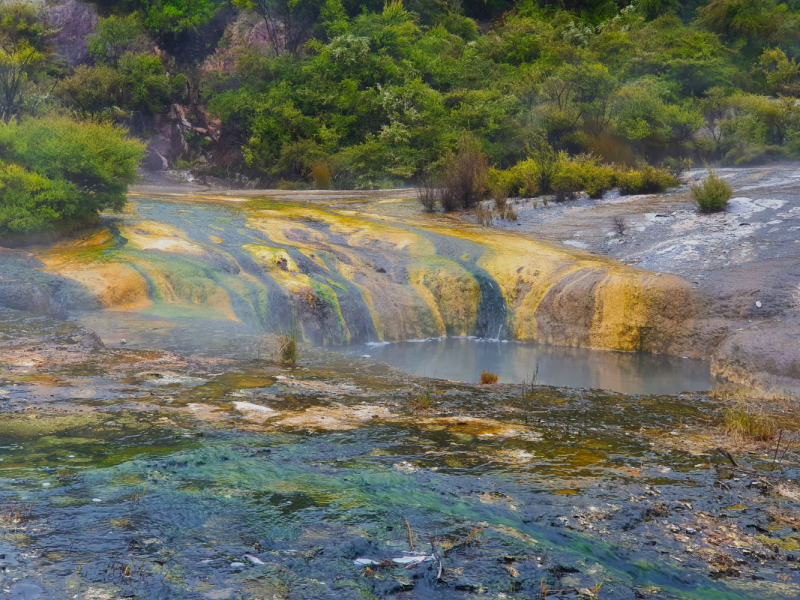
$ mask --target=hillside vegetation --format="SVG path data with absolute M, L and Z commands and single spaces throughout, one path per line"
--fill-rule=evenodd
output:
M 100 17 L 92 33 L 73 42 L 87 46 L 86 59 L 70 65 L 54 50 L 57 32 L 37 4 L 5 2 L 0 7 L 0 116 L 7 123 L 59 115 L 59 123 L 122 135 L 119 125 L 151 143 L 169 165 L 223 178 L 242 173 L 265 187 L 369 188 L 446 181 L 467 168 L 472 192 L 448 207 L 470 206 L 483 195 L 555 193 L 563 198 L 583 189 L 595 198 L 616 185 L 628 193 L 665 189 L 693 161 L 742 165 L 800 156 L 800 0 L 618 0 L 558 1 L 397 0 L 357 3 L 352 0 L 99 0 L 93 4 Z M 2 175 L 20 182 L 16 167 L 55 181 L 71 182 L 67 175 L 41 172 L 18 161 Z M 108 205 L 91 198 L 89 213 Z M 28 187 L 59 194 L 30 180 Z

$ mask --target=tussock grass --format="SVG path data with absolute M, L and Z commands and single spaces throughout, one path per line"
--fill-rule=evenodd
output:
M 723 414 L 723 429 L 727 435 L 737 441 L 769 441 L 775 438 L 778 430 L 777 420 L 759 407 L 742 405 L 726 409 Z
M 411 401 L 410 406 L 410 410 L 415 413 L 428 413 L 433 411 L 433 395 L 431 389 L 426 385 Z
M 277 337 L 278 345 L 276 355 L 276 361 L 282 364 L 292 365 L 295 364 L 298 358 L 298 338 L 296 324 L 292 328 L 288 333 L 280 332 Z

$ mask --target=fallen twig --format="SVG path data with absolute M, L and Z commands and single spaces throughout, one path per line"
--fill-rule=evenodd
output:
M 413 537 L 411 528 L 407 518 L 404 518 L 407 526 L 409 538 L 410 547 L 412 552 L 416 552 L 414 546 L 413 541 Z
M 773 460 L 773 471 L 776 464 L 777 459 L 777 455 L 779 450 L 780 442 L 781 444 L 783 429 L 779 430 L 779 435 Z
M 725 456 L 731 463 L 734 467 L 738 467 L 738 464 L 731 454 L 727 451 L 720 447 L 719 448 L 718 446 L 717 451 Z

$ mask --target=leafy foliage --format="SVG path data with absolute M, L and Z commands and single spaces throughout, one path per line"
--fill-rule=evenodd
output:
M 40 99 L 40 86 L 46 78 L 47 62 L 51 54 L 49 43 L 52 32 L 48 27 L 38 7 L 32 3 L 20 2 L 0 3 L 0 118 L 6 121 L 24 112 L 33 110 Z
M 98 24 L 96 33 L 88 37 L 88 49 L 97 61 L 117 66 L 121 57 L 127 52 L 136 52 L 144 49 L 145 36 L 143 28 L 136 13 L 131 15 L 119 16 L 113 15 L 107 18 L 100 18 Z
M 701 182 L 690 185 L 693 198 L 697 202 L 700 212 L 710 213 L 711 212 L 720 212 L 726 209 L 728 200 L 732 197 L 733 193 L 729 184 L 718 176 L 714 169 L 709 169 L 708 177 Z
M 0 36 L 12 51 L 0 56 L 0 107 L 6 120 L 56 105 L 85 120 L 125 123 L 141 134 L 151 133 L 172 103 L 182 104 L 181 114 L 220 121 L 220 136 L 188 135 L 188 163 L 202 154 L 213 165 L 215 152 L 226 156 L 226 168 L 244 171 L 263 185 L 376 188 L 431 179 L 440 204 L 450 208 L 472 206 L 486 194 L 555 194 L 563 200 L 581 191 L 598 198 L 616 184 L 633 194 L 673 185 L 665 171 L 643 165 L 665 165 L 676 173 L 690 160 L 712 160 L 736 165 L 800 156 L 800 3 L 770 0 L 404 0 L 157 0 L 97 0 L 103 15 L 88 45 L 96 63 L 67 71 L 53 59 L 49 44 L 51 34 L 34 8 L 0 4 Z M 223 40 L 205 32 L 229 26 Z
M 143 155 L 143 147 L 140 142 L 126 138 L 124 129 L 107 124 L 80 122 L 56 116 L 44 118 L 29 118 L 0 125 L 0 156 L 4 157 L 0 171 L 0 234 L 20 234 L 50 228 L 66 220 L 80 221 L 95 217 L 98 211 L 105 209 L 120 210 L 125 204 L 128 185 L 136 180 L 136 167 Z

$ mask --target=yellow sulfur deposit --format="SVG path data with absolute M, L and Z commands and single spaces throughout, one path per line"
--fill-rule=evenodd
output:
M 228 201 L 220 196 L 169 197 L 166 201 L 194 208 L 169 211 L 168 222 L 153 218 L 154 212 L 126 211 L 112 229 L 99 229 L 37 253 L 48 271 L 81 282 L 106 309 L 261 323 L 267 330 L 294 318 L 304 339 L 323 344 L 479 335 L 562 345 L 632 351 L 670 352 L 692 324 L 694 305 L 691 287 L 679 278 L 651 273 L 580 251 L 517 234 L 466 225 L 445 219 L 384 217 L 366 208 L 361 211 L 309 203 L 261 199 Z

